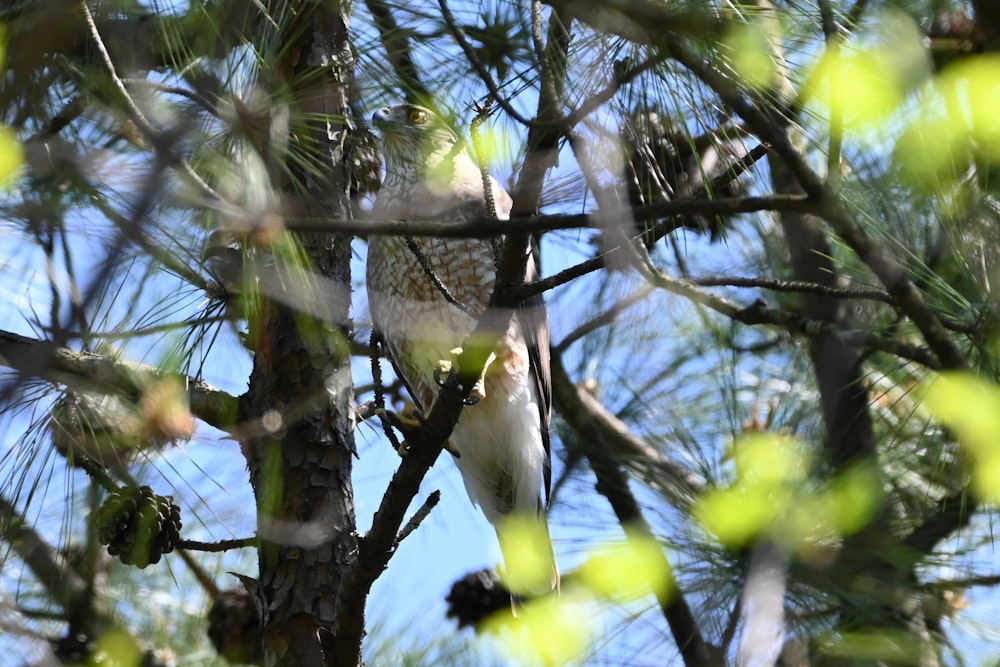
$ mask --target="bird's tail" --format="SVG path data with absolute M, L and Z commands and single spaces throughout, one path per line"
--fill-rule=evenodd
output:
M 560 581 L 559 571 L 544 512 L 536 514 L 521 514 L 517 513 L 506 516 L 495 526 L 504 561 L 504 568 L 502 579 L 515 597 L 526 598 L 538 597 L 559 591 Z

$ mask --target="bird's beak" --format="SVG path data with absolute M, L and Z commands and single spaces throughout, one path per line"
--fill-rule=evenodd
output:
M 380 127 L 392 122 L 391 108 L 387 107 L 382 107 L 373 114 L 372 119 L 373 124 Z

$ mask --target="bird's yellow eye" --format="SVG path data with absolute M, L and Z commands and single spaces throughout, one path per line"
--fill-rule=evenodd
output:
M 417 124 L 421 124 L 425 122 L 427 117 L 425 112 L 417 109 L 413 109 L 408 112 L 408 118 L 411 123 Z

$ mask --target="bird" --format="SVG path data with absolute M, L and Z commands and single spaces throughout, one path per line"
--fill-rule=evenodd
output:
M 528 597 L 559 590 L 559 573 L 546 520 L 546 507 L 551 484 L 551 385 L 548 320 L 541 295 L 523 302 L 512 314 L 499 339 L 446 445 L 462 476 L 469 497 L 496 530 L 512 594 Z M 421 412 L 429 412 L 436 399 L 442 374 L 446 374 L 489 303 L 496 280 L 496 260 L 492 240 L 479 238 L 445 238 L 372 235 L 368 240 L 366 283 L 373 328 L 381 335 L 388 358 Z M 513 202 L 508 192 L 491 176 L 486 177 L 455 132 L 432 110 L 415 104 L 399 104 L 378 109 L 371 119 L 380 135 L 386 174 L 371 211 L 371 219 L 409 221 L 429 220 L 450 223 L 487 218 L 492 205 L 499 231 L 509 217 Z M 530 255 L 524 281 L 534 281 L 537 271 Z M 531 525 L 527 532 L 513 527 Z

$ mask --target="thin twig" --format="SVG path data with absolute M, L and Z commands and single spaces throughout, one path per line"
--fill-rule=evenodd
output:
M 763 110 L 754 102 L 754 98 L 725 75 L 714 69 L 680 39 L 672 39 L 669 44 L 673 57 L 716 93 L 727 106 L 742 117 L 748 126 L 781 157 L 808 196 L 823 206 L 818 213 L 878 277 L 899 306 L 919 330 L 939 360 L 941 367 L 955 370 L 968 368 L 968 362 L 926 300 L 895 257 L 863 229 L 847 210 L 842 199 L 830 191 L 793 144 L 782 126 L 774 122 L 772 115 Z
M 482 183 L 484 199 L 486 205 L 487 217 L 493 220 L 498 218 L 491 180 L 479 130 L 481 126 L 491 113 L 492 105 L 492 97 L 486 103 L 476 108 L 476 114 L 470 126 L 470 132 L 473 149 L 480 172 Z
M 553 347 L 553 354 L 560 354 L 576 341 L 595 330 L 611 323 L 623 312 L 632 306 L 646 298 L 655 288 L 650 285 L 645 285 L 631 295 L 622 299 L 606 310 L 580 325 L 564 337 L 562 341 Z
M 725 286 L 745 288 L 761 288 L 781 292 L 809 293 L 838 298 L 856 299 L 876 301 L 889 304 L 893 303 L 893 297 L 883 290 L 848 288 L 835 288 L 824 285 L 800 281 L 791 281 L 772 279 L 729 276 L 708 276 L 706 277 L 689 279 L 691 283 L 703 287 Z
M 428 496 L 417 510 L 400 530 L 393 544 L 393 550 L 397 549 L 400 543 L 407 537 L 417 529 L 439 502 L 441 497 L 441 490 L 434 490 Z
M 385 398 L 381 364 L 382 352 L 384 348 L 384 341 L 380 333 L 373 329 L 369 343 L 369 355 L 374 388 L 373 416 L 379 414 L 384 414 L 386 410 Z M 398 440 L 388 419 L 384 418 L 380 420 L 386 438 L 396 452 L 402 451 L 401 444 Z
M 69 101 L 56 115 L 49 119 L 44 128 L 27 140 L 27 142 L 40 141 L 44 141 L 54 136 L 71 123 L 82 115 L 86 109 L 86 105 L 83 97 L 79 96 Z
M 74 463 L 78 464 L 88 475 L 93 480 L 105 490 L 109 493 L 116 493 L 121 490 L 117 482 L 110 476 L 102 465 L 81 451 L 73 450 L 73 457 Z
M 249 547 L 255 547 L 261 542 L 257 536 L 244 538 L 237 538 L 208 542 L 185 539 L 180 540 L 175 544 L 179 548 L 191 551 L 214 552 L 220 552 Z
M 196 103 L 206 111 L 216 117 L 221 117 L 219 111 L 218 106 L 204 96 L 197 92 L 176 86 L 172 86 L 148 79 L 142 78 L 123 78 L 122 81 L 126 86 L 147 87 L 168 94 L 187 98 Z
M 0 527 L 4 542 L 17 553 L 55 602 L 68 611 L 73 608 L 75 602 L 87 597 L 89 588 L 87 583 L 32 526 L 24 515 L 17 510 L 13 502 L 0 494 Z
M 218 598 L 220 593 L 220 589 L 212 577 L 190 552 L 183 548 L 177 548 L 176 553 L 185 563 L 208 595 L 210 599 L 214 600 Z
M 508 233 L 535 233 L 584 228 L 601 229 L 599 218 L 595 213 L 534 215 L 529 212 L 510 217 L 499 227 L 487 216 L 456 222 L 446 222 L 442 220 L 346 220 L 327 218 L 303 217 L 286 219 L 286 228 L 291 231 L 354 234 L 366 236 L 401 236 L 447 238 L 489 238 Z M 817 204 L 804 195 L 764 195 L 751 197 L 701 198 L 688 198 L 656 203 L 629 209 L 630 218 L 639 221 L 700 215 L 706 216 L 788 210 L 799 212 L 814 212 Z M 681 226 L 669 222 L 656 228 L 656 234 L 665 235 Z
M 567 132 L 572 129 L 594 111 L 614 97 L 623 86 L 629 83 L 645 72 L 669 59 L 669 54 L 658 52 L 641 61 L 631 68 L 621 73 L 615 73 L 611 81 L 606 87 L 587 98 L 571 113 L 566 117 L 565 124 Z
M 653 284 L 665 290 L 677 294 L 746 325 L 767 324 L 782 327 L 790 332 L 810 336 L 828 335 L 854 347 L 870 348 L 913 361 L 933 369 L 941 369 L 942 363 L 931 350 L 883 338 L 869 332 L 845 330 L 830 322 L 806 319 L 799 315 L 767 307 L 761 300 L 747 307 L 741 307 L 728 300 L 701 289 L 690 281 L 671 278 L 655 267 L 649 259 L 643 265 L 643 274 Z
M 512 288 L 512 291 L 517 298 L 526 298 L 535 294 L 540 294 L 570 282 L 584 275 L 603 269 L 607 264 L 608 259 L 613 257 L 621 250 L 620 246 L 611 248 L 597 256 L 570 267 L 550 276 L 522 286 Z
M 446 0 L 440 0 L 438 2 L 443 20 L 457 43 L 463 51 L 468 61 L 486 86 L 493 98 L 504 110 L 509 116 L 525 126 L 530 126 L 534 123 L 527 119 L 514 108 L 500 91 L 500 87 L 495 81 L 470 44 L 466 36 L 448 7 Z
M 173 146 L 163 142 L 164 138 L 172 138 L 156 129 L 135 102 L 117 71 L 113 61 L 100 33 L 86 0 L 80 3 L 90 35 L 115 88 L 118 90 L 130 112 L 133 120 L 139 130 L 158 147 L 170 152 L 171 161 L 180 166 L 182 174 L 212 201 L 225 201 L 222 197 L 208 185 L 186 160 L 173 153 Z

